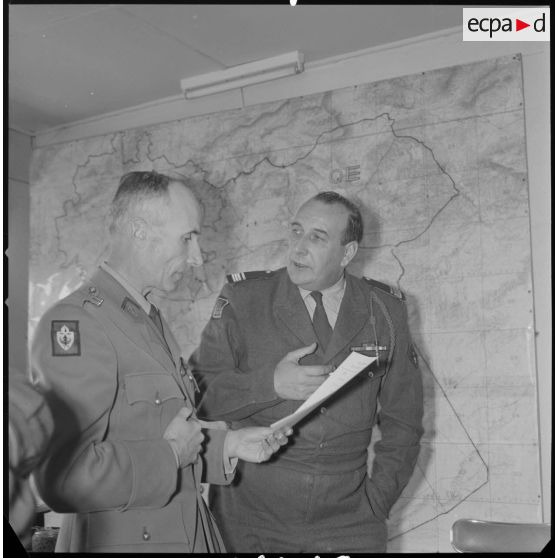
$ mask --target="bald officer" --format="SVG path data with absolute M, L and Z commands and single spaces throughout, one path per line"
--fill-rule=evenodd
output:
M 220 534 L 207 510 L 201 492 L 202 471 L 212 483 L 228 483 L 232 478 L 237 458 L 258 462 L 268 459 L 286 440 L 282 434 L 273 435 L 270 428 L 249 428 L 232 432 L 220 428 L 225 425 L 200 423 L 194 414 L 194 380 L 184 367 L 179 347 L 164 319 L 146 297 L 153 289 L 165 293 L 173 291 L 189 265 L 196 266 L 202 263 L 198 237 L 201 227 L 201 209 L 191 190 L 184 183 L 154 172 L 133 172 L 123 176 L 112 204 L 111 256 L 82 287 L 49 309 L 40 321 L 32 348 L 32 371 L 35 381 L 47 391 L 56 426 L 53 439 L 36 479 L 42 499 L 55 511 L 65 513 L 56 550 L 70 552 L 201 552 L 224 551 Z
M 203 388 L 200 415 L 232 422 L 233 428 L 249 425 L 267 426 L 294 411 L 324 380 L 326 372 L 344 360 L 352 350 L 380 358 L 295 427 L 295 436 L 271 461 L 259 467 L 241 463 L 238 478 L 230 486 L 210 487 L 210 506 L 220 524 L 228 548 L 235 552 L 384 552 L 387 538 L 385 519 L 410 477 L 417 459 L 422 431 L 422 384 L 416 356 L 408 331 L 406 305 L 402 294 L 381 283 L 352 276 L 344 271 L 356 253 L 363 233 L 361 213 L 352 202 L 333 192 L 323 192 L 306 202 L 297 213 L 291 226 L 287 269 L 232 275 L 220 294 L 191 364 Z M 382 439 L 375 444 L 372 472 L 367 477 L 367 451 L 374 423 L 379 423 Z

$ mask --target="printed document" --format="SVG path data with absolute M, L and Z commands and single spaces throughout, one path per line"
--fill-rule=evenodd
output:
M 272 424 L 270 428 L 277 429 L 285 427 L 291 427 L 307 415 L 319 405 L 377 359 L 377 357 L 370 357 L 353 351 L 329 376 L 295 412 L 287 416 Z

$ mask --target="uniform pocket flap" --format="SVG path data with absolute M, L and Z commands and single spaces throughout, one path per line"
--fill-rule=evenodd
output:
M 371 364 L 367 369 L 367 375 L 372 379 L 378 379 L 382 377 L 386 374 L 386 364 L 380 361 L 379 363 L 377 362 Z
M 158 405 L 169 399 L 176 398 L 185 399 L 178 385 L 172 376 L 166 374 L 154 373 L 141 373 L 135 374 L 125 375 L 125 388 L 127 401 L 131 405 L 139 401 L 148 402 L 152 404 Z
M 129 509 L 124 512 L 116 511 L 105 511 L 87 514 L 88 544 L 87 550 L 95 552 L 116 552 L 120 551 L 137 552 L 191 552 L 187 534 L 184 525 L 183 514 L 189 512 L 193 514 L 195 510 L 185 509 L 178 503 L 171 503 L 164 507 L 155 509 Z

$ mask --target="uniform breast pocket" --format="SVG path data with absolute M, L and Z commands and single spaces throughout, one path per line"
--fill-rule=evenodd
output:
M 124 381 L 124 396 L 121 407 L 120 424 L 121 430 L 126 432 L 130 439 L 144 439 L 150 437 L 160 437 L 169 423 L 181 407 L 185 406 L 185 396 L 175 380 L 171 375 L 162 373 L 146 372 L 142 373 L 134 373 L 126 375 Z
M 344 426 L 353 429 L 360 429 L 368 427 L 371 423 L 377 407 L 377 398 L 382 378 L 385 374 L 385 367 L 380 364 L 374 363 L 359 374 L 324 403 L 328 410 L 326 416 Z

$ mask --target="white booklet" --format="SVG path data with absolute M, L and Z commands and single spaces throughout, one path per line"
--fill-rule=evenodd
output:
M 377 359 L 379 357 L 370 357 L 353 351 L 329 376 L 296 411 L 274 423 L 269 426 L 274 429 L 279 429 L 285 427 L 291 427 L 307 415 L 319 405 Z

